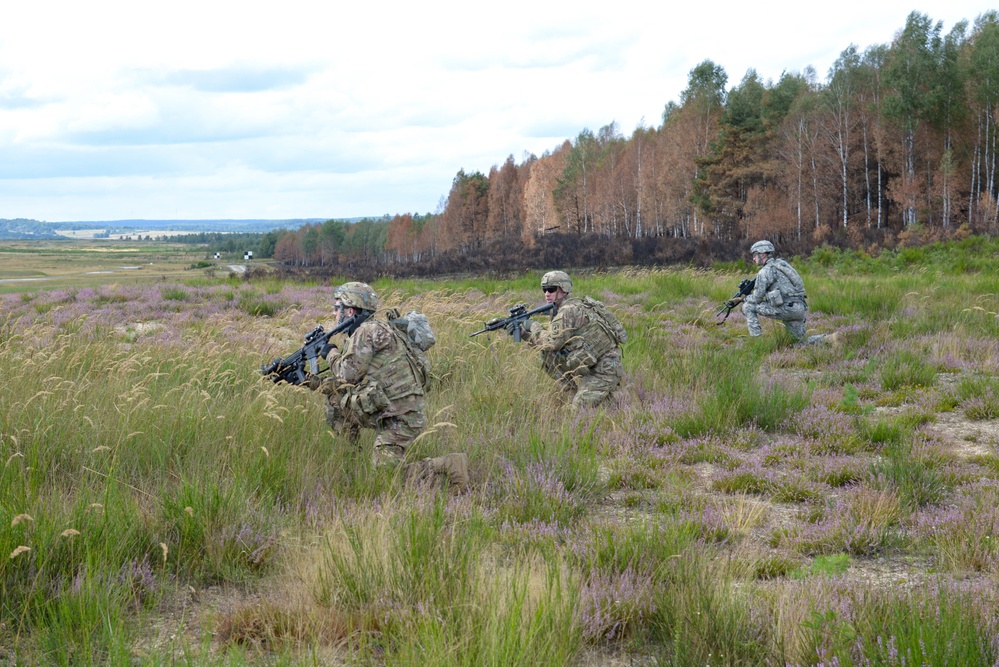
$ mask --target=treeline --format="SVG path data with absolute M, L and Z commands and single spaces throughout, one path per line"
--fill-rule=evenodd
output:
M 252 251 L 257 258 L 273 258 L 275 248 L 280 239 L 287 234 L 287 230 L 281 229 L 262 233 L 236 233 L 202 232 L 172 236 L 169 242 L 196 245 L 207 245 L 212 252 L 235 253 L 241 254 L 247 251 Z
M 273 258 L 291 266 L 335 267 L 344 264 L 381 264 L 387 259 L 385 250 L 390 221 L 387 217 L 378 219 L 362 219 L 358 221 L 330 220 L 320 224 L 306 225 L 294 232 L 285 233 L 278 241 L 273 253 Z
M 8 240 L 19 239 L 38 239 L 42 238 L 49 239 L 59 238 L 50 225 L 31 219 L 16 218 L 18 219 L 0 219 L 0 239 Z
M 891 43 L 845 49 L 821 82 L 814 69 L 786 73 L 777 81 L 763 81 L 753 69 L 731 90 L 724 70 L 708 59 L 693 68 L 678 102 L 667 103 L 659 127 L 640 127 L 626 138 L 613 122 L 594 133 L 588 130 L 539 157 L 531 155 L 519 164 L 511 156 L 487 173 L 458 171 L 443 208 L 433 215 L 404 215 L 361 229 L 333 221 L 306 227 L 281 239 L 273 257 L 297 266 L 328 266 L 347 259 L 385 266 L 475 266 L 477 257 L 510 249 L 518 256 L 541 257 L 553 247 L 601 248 L 598 257 L 640 262 L 668 256 L 686 256 L 762 238 L 772 239 L 786 251 L 804 252 L 824 243 L 868 249 L 959 234 L 999 232 L 997 157 L 999 145 L 999 15 L 993 9 L 944 33 L 942 24 L 914 11 Z

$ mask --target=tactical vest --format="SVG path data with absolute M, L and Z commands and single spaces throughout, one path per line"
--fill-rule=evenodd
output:
M 582 307 L 587 316 L 587 322 L 577 329 L 573 337 L 568 340 L 560 352 L 561 363 L 567 371 L 580 375 L 587 375 L 604 355 L 616 349 L 619 343 L 627 342 L 627 334 L 616 318 L 606 308 L 602 303 L 589 297 L 582 299 L 572 299 L 571 304 Z
M 386 323 L 370 319 L 372 325 L 384 328 L 391 333 L 395 344 L 392 348 L 378 351 L 374 354 L 369 367 L 368 375 L 374 380 L 384 393 L 386 398 L 390 401 L 411 395 L 424 395 L 424 389 L 408 355 L 407 348 L 399 333 L 391 326 Z
M 806 298 L 804 286 L 803 282 L 799 275 L 788 262 L 781 258 L 776 258 L 771 260 L 775 269 L 785 278 L 790 285 L 790 290 L 787 289 L 781 290 L 784 300 L 802 299 Z M 782 286 L 782 281 L 778 280 L 778 288 Z

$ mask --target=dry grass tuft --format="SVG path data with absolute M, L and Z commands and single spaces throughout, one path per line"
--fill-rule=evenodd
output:
M 734 498 L 725 501 L 719 509 L 725 523 L 733 533 L 740 535 L 746 535 L 761 524 L 766 518 L 768 512 L 767 505 L 745 495 L 739 495 Z
M 340 646 L 350 637 L 354 623 L 350 617 L 332 609 L 319 610 L 305 603 L 286 603 L 266 600 L 262 602 L 242 606 L 225 615 L 219 619 L 216 630 L 216 639 L 224 645 L 237 645 L 265 652 L 295 649 L 304 649 L 310 646 Z

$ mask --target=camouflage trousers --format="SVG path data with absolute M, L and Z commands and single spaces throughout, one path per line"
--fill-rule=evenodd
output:
M 398 464 L 404 460 L 407 447 L 426 429 L 425 406 L 423 397 L 418 395 L 408 396 L 391 403 L 387 410 L 370 415 L 344 407 L 342 399 L 335 394 L 329 396 L 326 421 L 331 428 L 354 444 L 358 441 L 361 428 L 372 428 L 375 432 L 373 459 L 375 465 Z
M 597 363 L 587 374 L 569 373 L 554 373 L 556 379 L 563 390 L 574 394 L 571 405 L 573 409 L 597 407 L 613 399 L 615 391 L 621 383 L 624 373 L 620 351 L 616 349 L 602 356 Z
M 762 316 L 782 322 L 791 338 L 796 342 L 804 339 L 806 331 L 806 316 L 807 308 L 804 302 L 800 300 L 786 302 L 780 306 L 776 306 L 766 303 L 755 304 L 743 301 L 742 311 L 747 323 L 750 336 L 762 336 L 762 328 L 758 318 Z

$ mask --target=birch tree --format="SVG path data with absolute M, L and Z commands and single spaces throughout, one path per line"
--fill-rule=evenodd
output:
M 849 213 L 849 186 L 850 166 L 849 162 L 851 138 L 856 121 L 854 114 L 854 107 L 860 63 L 860 58 L 855 45 L 851 45 L 842 52 L 830 70 L 824 100 L 830 122 L 825 129 L 838 159 L 841 189 L 841 219 L 843 228 L 847 228 Z
M 902 132 L 903 182 L 899 192 L 899 198 L 903 207 L 903 224 L 908 227 L 917 222 L 917 194 L 919 187 L 916 181 L 917 157 L 917 131 L 928 116 L 931 103 L 930 86 L 934 72 L 934 53 L 940 40 L 942 23 L 933 24 L 928 16 L 913 11 L 908 17 L 905 26 L 892 45 L 885 73 L 885 81 L 891 90 L 885 101 L 885 113 L 899 125 Z

